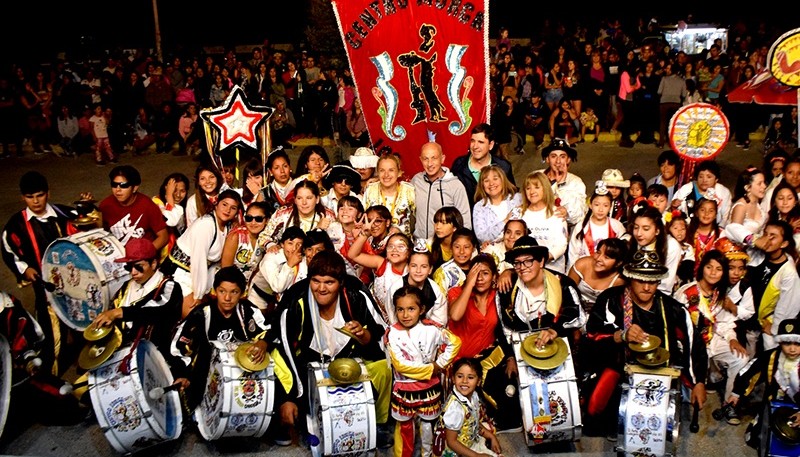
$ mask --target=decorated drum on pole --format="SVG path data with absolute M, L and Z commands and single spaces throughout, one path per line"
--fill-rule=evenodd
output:
M 79 331 L 84 331 L 93 321 L 96 316 L 108 308 L 112 297 L 125 281 L 130 280 L 130 273 L 124 269 L 124 265 L 113 261 L 126 255 L 122 243 L 108 231 L 99 228 L 55 240 L 48 247 L 43 257 L 42 266 L 42 277 L 52 285 L 47 290 L 48 299 L 56 315 L 68 326 Z
M 706 103 L 693 103 L 679 109 L 671 119 L 669 133 L 671 147 L 683 160 L 681 183 L 691 182 L 696 162 L 712 159 L 723 150 L 728 140 L 730 132 L 729 121 L 719 107 Z

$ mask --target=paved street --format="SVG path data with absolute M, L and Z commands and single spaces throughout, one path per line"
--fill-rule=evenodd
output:
M 71 204 L 82 191 L 90 191 L 100 199 L 109 193 L 107 174 L 111 167 L 96 168 L 92 157 L 84 155 L 76 159 L 62 159 L 51 156 L 35 159 L 29 151 L 24 159 L 11 158 L 0 162 L 3 178 L 0 183 L 0 220 L 4 223 L 12 213 L 21 209 L 18 187 L 19 176 L 31 169 L 38 169 L 49 178 L 52 202 Z M 94 420 L 71 426 L 35 425 L 15 427 L 13 415 L 0 442 L 0 454 L 38 456 L 112 456 L 116 454 Z M 590 193 L 605 168 L 620 168 L 626 177 L 636 170 L 648 179 L 657 172 L 656 159 L 661 150 L 652 145 L 637 145 L 632 149 L 620 149 L 609 137 L 597 144 L 584 143 L 578 146 L 579 158 L 571 170 L 584 178 Z M 680 428 L 678 455 L 740 456 L 757 454 L 744 445 L 743 438 L 746 420 L 738 428 L 713 419 L 710 412 L 719 405 L 717 393 L 709 393 L 709 403 L 701 412 L 699 434 L 689 434 L 689 411 L 684 407 L 684 420 Z M 205 442 L 197 432 L 188 432 L 173 442 L 163 444 L 148 451 L 146 455 L 225 456 L 246 456 L 279 453 L 288 457 L 310 455 L 309 451 L 297 445 L 287 448 L 273 446 L 265 440 L 246 439 L 233 442 Z M 120 162 L 134 165 L 140 170 L 144 181 L 140 191 L 151 195 L 156 192 L 164 176 L 174 171 L 181 171 L 192 179 L 196 163 L 187 158 L 168 155 L 151 155 L 137 158 L 125 153 Z M 717 157 L 723 172 L 722 183 L 732 187 L 739 171 L 749 164 L 761 166 L 760 144 L 755 144 L 748 152 L 730 145 Z M 584 437 L 573 445 L 549 449 L 537 449 L 538 453 L 549 450 L 555 455 L 568 456 L 576 455 L 597 456 L 613 453 L 613 445 L 604 438 Z M 540 153 L 529 149 L 524 154 L 511 157 L 517 183 L 521 183 L 528 172 L 542 167 Z M 19 289 L 4 265 L 0 270 L 0 287 L 22 299 L 26 306 L 32 307 L 33 295 L 30 289 Z M 529 454 L 521 433 L 500 435 L 506 456 Z M 299 146 L 290 152 L 294 162 L 303 147 Z M 446 151 L 450 160 L 461 154 Z M 382 451 L 377 455 L 388 456 L 390 452 Z M 416 159 L 415 153 L 404 160 Z M 12 403 L 19 399 L 12 397 Z

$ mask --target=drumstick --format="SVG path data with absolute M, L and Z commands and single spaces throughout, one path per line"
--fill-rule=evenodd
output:
M 694 405 L 693 403 L 693 409 L 692 420 L 689 428 L 691 433 L 697 433 L 699 430 L 698 418 L 699 414 L 699 406 L 696 402 Z
M 167 393 L 181 388 L 183 384 L 177 383 L 164 387 L 156 387 L 150 390 L 148 394 L 149 398 L 153 400 L 157 400 L 164 396 Z

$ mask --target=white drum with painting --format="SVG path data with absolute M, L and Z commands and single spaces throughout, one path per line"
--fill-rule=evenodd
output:
M 376 413 L 372 385 L 365 366 L 362 360 L 345 358 L 335 360 L 328 364 L 313 362 L 309 364 L 309 389 L 310 417 L 308 418 L 309 432 L 319 440 L 318 449 L 322 455 L 330 456 L 368 452 L 376 449 Z
M 623 384 L 618 419 L 618 427 L 619 433 L 617 451 L 626 456 L 648 455 L 657 456 L 676 456 L 680 419 L 680 404 L 681 400 L 680 389 L 672 386 L 680 372 L 671 368 L 653 369 L 641 368 L 637 366 L 630 375 L 628 384 Z
M 81 332 L 91 324 L 96 316 L 107 309 L 113 296 L 130 277 L 130 273 L 124 269 L 124 264 L 114 261 L 125 256 L 125 250 L 121 242 L 108 231 L 99 228 L 55 240 L 47 248 L 42 259 L 42 277 L 48 284 L 47 296 L 55 313 L 66 325 Z
M 537 333 L 519 333 L 513 332 L 511 336 L 519 374 L 519 396 L 522 412 L 524 433 L 526 444 L 530 447 L 544 443 L 579 440 L 582 432 L 582 420 L 577 382 L 571 351 L 566 338 L 558 338 L 540 348 L 536 346 Z
M 103 364 L 89 371 L 88 379 L 91 402 L 99 424 L 107 439 L 116 451 L 125 454 L 133 453 L 160 443 L 178 438 L 182 430 L 182 415 L 179 393 L 175 390 L 165 392 L 161 395 L 150 394 L 173 384 L 173 377 L 163 356 L 150 341 L 142 339 L 135 345 L 120 348 Z
M 248 359 L 247 350 L 250 343 L 212 341 L 212 354 L 204 397 L 194 413 L 200 433 L 207 441 L 231 437 L 261 437 L 266 431 L 272 419 L 275 387 L 274 363 L 268 355 L 258 364 L 254 364 Z

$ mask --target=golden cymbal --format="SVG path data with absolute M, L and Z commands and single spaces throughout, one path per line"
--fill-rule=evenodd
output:
M 659 347 L 654 350 L 646 353 L 641 354 L 637 356 L 637 361 L 641 364 L 650 367 L 656 367 L 664 364 L 668 362 L 670 355 L 669 351 L 663 348 Z
M 534 368 L 542 370 L 551 370 L 556 368 L 563 364 L 569 353 L 567 345 L 562 338 L 557 338 L 549 343 L 548 344 L 556 348 L 556 352 L 552 356 L 545 358 L 536 357 L 532 355 L 522 346 L 520 352 L 523 359 L 528 365 Z
M 522 346 L 529 355 L 538 358 L 548 358 L 556 354 L 559 348 L 555 341 L 557 340 L 552 340 L 540 348 L 535 344 L 539 336 L 540 332 L 537 332 L 526 337 L 522 342 Z
M 657 336 L 653 335 L 649 335 L 646 341 L 642 343 L 634 342 L 629 342 L 628 346 L 632 351 L 637 352 L 641 352 L 643 353 L 652 351 L 659 347 L 661 343 L 661 339 Z
M 107 361 L 120 346 L 122 341 L 122 336 L 120 331 L 116 327 L 110 337 L 100 341 L 96 341 L 86 345 L 82 350 L 78 359 L 78 364 L 82 369 L 91 370 L 97 368 Z
M 328 372 L 331 378 L 338 383 L 347 384 L 355 383 L 360 378 L 362 373 L 360 364 L 355 359 L 349 358 L 340 358 L 332 361 L 328 366 Z
M 88 341 L 97 341 L 102 339 L 109 335 L 114 329 L 114 325 L 102 326 L 89 325 L 84 331 L 83 334 L 84 338 Z
M 256 364 L 248 352 L 254 343 L 250 342 L 246 342 L 239 345 L 236 350 L 234 356 L 237 365 L 244 370 L 250 372 L 259 372 L 264 370 L 270 364 L 270 357 L 268 353 L 265 353 L 264 359 L 260 363 Z
M 350 331 L 344 327 L 338 328 L 340 327 L 336 327 L 336 330 L 355 340 L 357 340 L 357 337 Z

